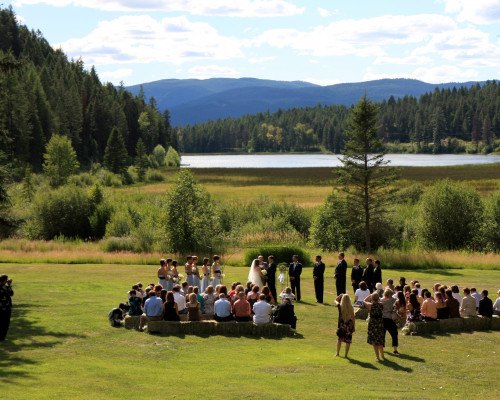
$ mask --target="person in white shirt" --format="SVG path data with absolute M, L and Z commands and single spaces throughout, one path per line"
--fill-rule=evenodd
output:
M 476 306 L 476 302 L 474 298 L 470 295 L 470 289 L 468 288 L 464 288 L 463 290 L 464 296 L 462 300 L 462 303 L 460 307 L 460 315 L 463 317 L 468 317 L 475 316 L 477 315 Z
M 370 294 L 370 292 L 367 285 L 364 281 L 361 281 L 359 285 L 359 290 L 358 288 L 355 292 L 355 300 L 354 305 L 360 307 L 364 307 L 364 301 Z
M 253 309 L 254 314 L 253 318 L 253 322 L 257 324 L 266 324 L 271 322 L 270 316 L 272 308 L 270 304 L 265 301 L 265 294 L 260 294 L 258 302 L 254 304 Z
M 471 293 L 471 295 L 476 301 L 476 309 L 480 308 L 479 307 L 479 302 L 482 298 L 481 294 L 476 291 L 476 287 L 475 289 L 474 287 L 470 289 Z
M 180 314 L 185 314 L 187 313 L 185 296 L 180 293 L 180 287 L 181 286 L 177 285 L 172 289 L 174 296 L 174 300 L 178 307 L 179 313 Z
M 452 287 L 451 285 L 452 295 L 452 296 L 458 301 L 460 306 L 462 305 L 462 298 L 459 292 L 459 289 L 457 285 L 453 285 Z
M 500 289 L 497 293 L 498 297 L 494 303 L 493 306 L 493 315 L 497 315 L 500 316 Z

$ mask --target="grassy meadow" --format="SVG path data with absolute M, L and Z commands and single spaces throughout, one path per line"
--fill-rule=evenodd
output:
M 109 310 L 125 299 L 130 283 L 154 281 L 157 266 L 127 265 L 1 264 L 1 272 L 14 278 L 14 309 L 8 340 L 0 344 L 0 381 L 5 399 L 43 399 L 66 398 L 80 399 L 167 398 L 189 399 L 198 398 L 260 398 L 277 399 L 287 396 L 299 398 L 381 398 L 398 399 L 457 398 L 471 394 L 486 399 L 498 399 L 497 371 L 500 367 L 500 332 L 483 332 L 424 336 L 400 336 L 400 356 L 387 352 L 386 362 L 376 362 L 372 347 L 366 344 L 366 322 L 358 320 L 349 359 L 335 358 L 337 311 L 332 305 L 334 288 L 331 266 L 326 273 L 325 305 L 315 305 L 311 270 L 304 270 L 302 283 L 304 302 L 295 306 L 298 319 L 297 337 L 276 340 L 253 337 L 158 336 L 110 327 L 106 317 Z M 405 276 L 409 279 L 419 278 L 426 288 L 438 281 L 446 284 L 473 285 L 495 292 L 500 286 L 500 274 L 496 271 L 477 271 L 465 269 L 453 271 L 431 271 L 419 272 L 384 270 L 384 278 Z M 246 279 L 247 267 L 226 267 L 226 282 Z M 386 350 L 390 350 L 390 340 L 388 336 Z

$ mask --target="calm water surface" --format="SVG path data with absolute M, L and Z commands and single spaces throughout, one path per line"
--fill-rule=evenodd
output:
M 340 159 L 341 155 L 323 154 L 269 154 L 261 155 L 244 154 L 242 155 L 208 155 L 182 156 L 181 161 L 181 167 L 198 168 L 280 168 L 335 167 L 341 165 Z M 397 166 L 441 166 L 464 165 L 472 165 L 494 163 L 500 162 L 500 155 L 453 155 L 449 154 L 441 155 L 415 154 L 387 154 L 385 158 L 391 161 L 390 165 Z

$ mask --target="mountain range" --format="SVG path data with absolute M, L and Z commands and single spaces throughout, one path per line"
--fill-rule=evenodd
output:
M 465 86 L 470 87 L 480 82 L 450 83 L 432 84 L 412 79 L 385 79 L 354 83 L 346 83 L 324 86 L 301 81 L 280 81 L 251 78 L 214 78 L 205 80 L 195 79 L 167 79 L 126 87 L 135 95 L 139 93 L 141 85 L 146 98 L 154 97 L 160 110 L 169 109 L 171 116 L 171 122 L 173 126 L 199 123 L 220 118 L 237 117 L 247 114 L 254 114 L 268 110 L 272 112 L 282 109 L 299 108 L 320 104 L 324 105 L 343 104 L 347 106 L 356 103 L 365 92 L 373 101 L 381 101 L 390 97 L 399 98 L 407 95 L 417 97 L 425 93 L 434 91 L 436 87 L 443 89 Z

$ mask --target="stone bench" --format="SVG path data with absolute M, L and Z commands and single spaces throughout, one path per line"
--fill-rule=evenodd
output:
M 233 321 L 225 322 L 207 321 L 183 321 L 179 322 L 163 321 L 150 321 L 146 329 L 148 333 L 157 333 L 167 335 L 187 334 L 202 335 L 234 335 L 239 336 L 243 335 L 273 338 L 278 338 L 295 335 L 290 325 L 273 323 L 258 325 L 251 322 L 239 322 Z
M 445 319 L 434 321 L 412 322 L 407 324 L 403 329 L 403 334 L 410 334 L 414 333 L 419 334 L 428 334 L 436 332 L 440 333 L 453 332 L 476 331 L 494 330 L 496 331 L 500 330 L 500 317 L 496 316 L 490 317 L 475 316 L 477 317 L 453 318 Z

